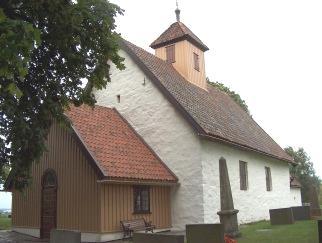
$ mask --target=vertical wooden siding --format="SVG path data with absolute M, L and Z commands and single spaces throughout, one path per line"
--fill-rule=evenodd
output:
M 48 137 L 48 152 L 45 153 L 39 163 L 33 163 L 32 170 L 33 183 L 22 193 L 14 191 L 13 196 L 12 208 L 13 212 L 12 218 L 14 227 L 40 228 L 41 192 L 41 180 L 43 173 L 46 169 L 51 168 L 56 171 L 58 180 L 57 199 L 57 227 L 65 229 L 76 229 L 85 232 L 100 232 L 100 219 L 99 214 L 100 210 L 99 191 L 99 186 L 97 183 L 97 176 L 79 147 L 74 137 L 67 130 L 62 128 L 58 124 L 53 124 Z
M 158 228 L 171 228 L 171 220 L 170 187 L 162 186 L 150 186 L 150 208 L 151 214 L 133 214 L 133 185 L 103 184 L 101 187 L 101 197 L 102 201 L 101 216 L 102 228 L 103 232 L 116 232 L 120 231 L 120 220 L 126 220 L 144 217 L 147 221 L 151 221 Z
M 186 40 L 175 43 L 175 62 L 172 64 L 177 71 L 190 82 L 202 88 L 206 89 L 206 76 L 205 71 L 204 52 Z M 155 55 L 161 59 L 166 60 L 166 47 L 161 47 L 155 50 Z M 194 65 L 194 58 L 193 53 L 196 53 L 199 57 L 199 71 L 195 70 Z

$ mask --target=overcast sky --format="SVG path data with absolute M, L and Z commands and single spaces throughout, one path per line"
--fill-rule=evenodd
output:
M 281 146 L 303 147 L 311 157 L 318 175 L 322 178 L 322 145 L 321 141 L 322 131 L 322 104 L 321 100 L 322 82 L 322 0 L 272 0 L 268 1 L 256 0 L 201 0 L 195 1 L 179 0 L 179 7 L 181 11 L 181 19 L 210 49 L 206 54 L 206 72 L 210 80 L 222 82 L 237 92 L 245 99 L 254 118 L 268 134 L 272 136 Z M 112 0 L 125 10 L 124 15 L 117 18 L 118 30 L 123 37 L 151 52 L 150 43 L 175 21 L 175 0 Z M 10 196 L 0 193 L 0 208 L 10 208 Z
M 318 175 L 322 178 L 322 103 L 321 99 L 322 83 L 322 0 L 272 0 L 268 1 L 256 0 L 200 0 L 196 1 L 179 0 L 179 7 L 181 11 L 181 21 L 185 24 L 211 49 L 206 52 L 206 72 L 210 80 L 221 82 L 238 92 L 247 103 L 253 117 L 266 132 L 278 143 L 282 146 L 304 147 L 310 156 Z M 175 21 L 175 0 L 164 0 L 160 1 L 142 0 L 133 1 L 127 0 L 112 0 L 125 10 L 124 16 L 118 18 L 118 30 L 123 37 L 149 51 L 154 52 L 149 46 L 169 25 Z

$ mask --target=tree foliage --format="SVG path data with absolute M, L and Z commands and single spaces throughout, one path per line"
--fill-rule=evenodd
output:
M 4 166 L 2 170 L 0 172 L 0 185 L 3 184 L 4 184 L 5 180 L 9 174 L 10 170 L 9 166 Z
M 95 104 L 95 98 L 91 92 L 93 88 L 99 89 L 104 88 L 109 80 L 109 66 L 106 61 L 110 60 L 120 69 L 124 68 L 122 59 L 118 54 L 118 46 L 119 36 L 115 31 L 115 16 L 124 12 L 118 6 L 105 0 L 60 0 L 50 1 L 28 0 L 9 0 L 0 2 L 0 175 L 5 175 L 4 171 L 9 165 L 12 169 L 15 187 L 21 189 L 28 184 L 30 177 L 30 167 L 32 162 L 39 160 L 45 149 L 45 142 L 51 123 L 53 119 L 63 123 L 67 121 L 63 114 L 70 104 L 79 105 L 85 103 L 91 105 Z M 84 89 L 84 80 L 88 81 Z
M 221 91 L 225 92 L 227 94 L 247 113 L 250 114 L 248 107 L 245 101 L 246 100 L 243 100 L 239 94 L 234 91 L 230 90 L 230 88 L 229 88 L 222 83 L 218 82 L 211 82 L 207 77 L 207 82 L 211 85 L 217 88 Z
M 309 202 L 309 190 L 311 186 L 315 186 L 319 192 L 320 184 L 320 179 L 316 174 L 315 170 L 313 166 L 313 163 L 308 155 L 303 148 L 299 148 L 298 150 L 294 150 L 292 147 L 288 147 L 284 149 L 294 160 L 297 164 L 296 166 L 292 165 L 290 165 L 290 171 L 291 175 L 296 177 L 300 182 L 302 186 L 301 192 L 302 196 L 302 201 L 305 202 Z

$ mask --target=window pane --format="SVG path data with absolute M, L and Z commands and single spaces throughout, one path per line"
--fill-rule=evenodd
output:
M 46 172 L 45 173 L 43 180 L 43 186 L 46 187 L 51 187 L 56 186 L 57 182 L 56 176 L 54 171 L 50 170 Z
M 248 188 L 248 178 L 247 163 L 242 161 L 239 162 L 240 176 L 240 189 L 243 190 L 247 190 Z
M 272 189 L 272 184 L 271 175 L 271 171 L 269 167 L 265 167 L 266 181 L 266 187 L 267 191 L 271 191 Z
M 141 209 L 141 197 L 140 193 L 137 193 L 137 195 L 135 201 L 135 209 L 136 211 L 140 211 Z
M 149 191 L 149 187 L 145 186 L 137 186 L 135 187 L 134 188 L 134 212 L 136 213 L 140 213 L 149 212 L 150 210 L 150 204 Z
M 145 211 L 149 211 L 149 193 L 147 189 L 144 190 L 144 192 L 143 190 L 141 194 L 142 198 L 142 210 Z

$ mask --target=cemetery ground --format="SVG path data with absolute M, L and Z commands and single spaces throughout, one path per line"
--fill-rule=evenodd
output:
M 242 237 L 238 239 L 238 243 L 293 243 L 318 243 L 318 237 L 317 220 L 308 220 L 306 221 L 297 221 L 293 224 L 289 225 L 276 225 L 272 226 L 269 221 L 263 221 L 255 223 L 240 226 Z
M 289 225 L 283 225 L 271 226 L 269 221 L 263 221 L 255 223 L 240 226 L 242 237 L 237 239 L 239 243 L 298 243 L 318 243 L 317 220 L 309 220 L 307 221 L 296 221 L 295 224 Z M 11 223 L 11 219 L 4 216 L 0 216 L 0 229 L 10 229 Z
M 10 229 L 11 225 L 11 218 L 8 218 L 8 216 L 3 214 L 0 214 L 0 230 L 6 230 Z

